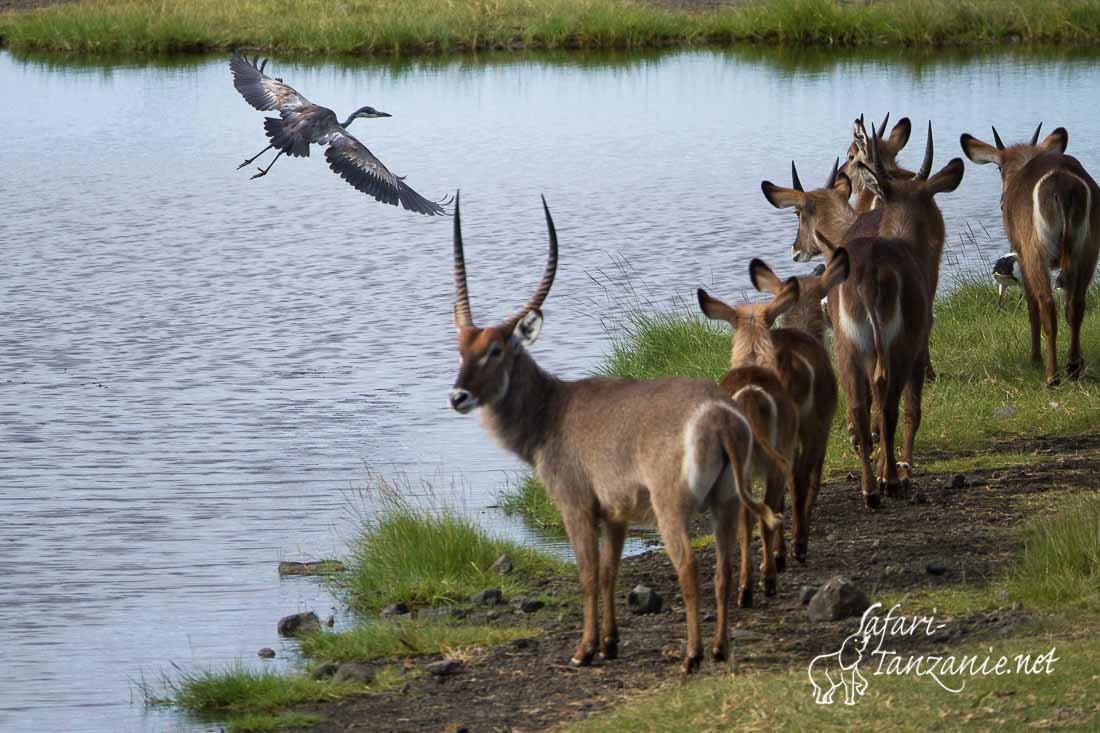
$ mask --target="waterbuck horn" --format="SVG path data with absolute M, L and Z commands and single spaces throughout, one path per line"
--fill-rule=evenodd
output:
M 454 203 L 454 272 L 455 294 L 454 319 L 456 328 L 460 328 L 473 326 L 469 300 L 460 220 L 459 203 L 459 193 L 456 192 Z
M 831 189 L 835 185 L 839 169 L 839 157 L 837 157 L 834 162 L 831 172 L 826 180 L 824 188 Z
M 1041 121 L 1032 136 L 1030 143 L 1030 145 L 1034 146 L 1038 144 L 1039 135 L 1043 123 Z
M 998 150 L 1004 150 L 1005 146 L 995 127 L 992 127 L 993 135 L 994 135 L 995 145 Z
M 889 110 L 884 117 L 881 124 L 878 129 L 877 137 L 880 139 L 884 138 L 890 115 Z
M 928 127 L 925 155 L 923 161 L 919 170 L 916 175 L 916 180 L 927 180 L 930 174 L 933 160 L 933 140 L 931 123 L 929 120 Z
M 548 230 L 549 242 L 549 248 L 547 264 L 542 278 L 535 292 L 521 311 L 508 322 L 512 324 L 516 323 L 531 311 L 540 310 L 542 305 L 549 293 L 555 278 L 558 259 L 558 245 L 555 227 L 544 196 L 541 196 Z
M 879 179 L 883 180 L 887 178 L 887 172 L 879 154 L 878 143 L 879 138 L 878 133 L 872 121 L 872 134 L 869 142 L 872 162 L 874 167 L 874 172 Z
M 800 192 L 804 192 L 804 188 L 800 181 L 794 161 L 792 160 L 791 166 L 792 180 L 792 184 L 794 189 Z

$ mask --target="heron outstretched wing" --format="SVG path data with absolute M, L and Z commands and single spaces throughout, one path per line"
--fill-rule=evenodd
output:
M 328 137 L 329 146 L 325 154 L 330 168 L 358 190 L 375 198 L 381 202 L 401 206 L 407 210 L 427 215 L 446 215 L 445 206 L 450 203 L 449 199 L 436 202 L 423 197 L 406 184 L 402 178 L 393 174 L 358 140 L 342 128 Z
M 269 77 L 262 72 L 267 60 L 260 64 L 258 58 L 250 60 L 234 51 L 229 62 L 233 76 L 234 86 L 249 104 L 261 111 L 296 109 L 310 105 L 309 101 L 294 89 L 280 80 Z

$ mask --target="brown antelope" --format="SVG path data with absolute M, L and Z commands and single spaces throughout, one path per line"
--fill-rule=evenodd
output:
M 1074 380 L 1081 375 L 1084 364 L 1080 349 L 1080 330 L 1084 315 L 1087 290 L 1095 271 L 1100 243 L 1100 207 L 1095 204 L 1100 194 L 1095 183 L 1076 158 L 1065 155 L 1069 133 L 1060 126 L 1039 143 L 1040 124 L 1028 144 L 1005 146 L 994 127 L 995 147 L 966 134 L 961 135 L 961 145 L 969 160 L 980 164 L 995 163 L 1001 172 L 1003 187 L 1001 205 L 1004 227 L 1013 250 L 1018 255 L 1031 329 L 1031 361 L 1041 363 L 1040 324 L 1047 349 L 1045 375 L 1049 386 L 1059 383 L 1056 348 L 1057 317 L 1050 284 L 1050 267 L 1061 268 L 1061 279 L 1066 292 L 1065 315 L 1071 331 L 1066 373 Z
M 598 651 L 606 659 L 617 657 L 618 635 L 613 594 L 628 523 L 656 523 L 677 573 L 686 611 L 687 647 L 682 670 L 691 673 L 701 662 L 698 578 L 688 530 L 692 514 L 708 508 L 715 518 L 717 623 L 711 651 L 716 660 L 728 655 L 728 601 L 737 514 L 743 506 L 764 519 L 770 529 L 781 521 L 766 505 L 753 500 L 749 492 L 754 442 L 751 426 L 720 387 L 707 379 L 673 378 L 642 380 L 596 376 L 571 382 L 543 372 L 528 351 L 540 332 L 543 318 L 540 309 L 554 281 L 558 254 L 556 232 L 544 199 L 543 204 L 549 236 L 549 253 L 544 275 L 533 296 L 519 312 L 495 326 L 477 327 L 472 320 L 466 278 L 457 195 L 454 214 L 455 325 L 458 333 L 459 372 L 449 397 L 452 409 L 464 414 L 477 409 L 487 430 L 504 447 L 532 465 L 561 513 L 576 560 L 584 602 L 583 636 L 570 661 L 575 666 L 588 665 Z M 596 618 L 602 600 L 602 619 Z
M 851 179 L 856 197 L 854 208 L 857 213 L 865 213 L 873 208 L 876 196 L 863 185 L 861 177 L 857 176 L 859 162 L 870 163 L 871 153 L 868 134 L 866 129 L 863 114 L 853 123 L 853 141 L 848 148 L 847 161 L 841 170 Z M 898 166 L 896 158 L 910 138 L 912 127 L 909 118 L 903 118 L 896 123 L 888 138 L 884 137 L 889 118 L 888 112 L 874 134 L 883 166 L 896 178 L 912 178 L 914 173 Z
M 798 438 L 799 409 L 777 374 L 778 363 L 770 329 L 776 318 L 795 304 L 798 297 L 798 281 L 791 280 L 770 303 L 745 304 L 734 307 L 712 297 L 701 288 L 696 292 L 700 308 L 708 318 L 725 321 L 734 327 L 730 369 L 721 381 L 721 386 L 752 425 L 754 434 L 764 437 L 757 443 L 754 463 L 765 482 L 765 503 L 777 513 L 782 511 L 785 491 L 792 493 L 792 507 L 798 507 L 800 498 L 795 493 L 794 480 L 788 468 L 794 461 Z M 761 570 L 766 595 L 774 596 L 777 588 L 776 573 L 784 569 L 786 554 L 782 524 L 769 531 L 761 520 L 762 556 Z M 739 607 L 751 607 L 754 586 L 749 555 L 752 532 L 751 517 L 747 509 L 742 509 L 739 519 L 739 534 L 741 551 L 738 602 Z M 783 459 L 780 463 L 771 459 L 774 452 Z
M 795 459 L 791 519 L 791 530 L 795 560 L 806 562 L 810 521 L 819 490 L 829 435 L 837 404 L 838 386 L 829 355 L 824 345 L 826 323 L 821 303 L 830 292 L 848 277 L 847 253 L 843 253 L 833 257 L 821 274 L 799 277 L 798 299 L 792 308 L 780 316 L 778 323 L 783 327 L 772 330 L 771 335 L 775 349 L 778 376 L 799 407 L 798 446 Z M 753 284 L 760 291 L 779 296 L 785 285 L 762 260 L 754 260 L 749 269 Z

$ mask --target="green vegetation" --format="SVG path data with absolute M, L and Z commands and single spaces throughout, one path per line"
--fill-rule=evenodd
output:
M 361 661 L 379 658 L 394 658 L 452 652 L 465 648 L 496 645 L 515 639 L 540 635 L 542 630 L 527 626 L 447 624 L 407 621 L 403 622 L 367 622 L 347 632 L 315 634 L 302 639 L 302 653 L 313 660 L 328 662 Z
M 505 487 L 498 496 L 499 505 L 506 513 L 521 516 L 532 526 L 544 531 L 557 534 L 564 534 L 564 526 L 561 516 L 543 485 L 531 472 L 524 472 L 516 482 Z
M 686 44 L 731 44 L 740 42 L 799 45 L 856 46 L 978 44 L 1018 40 L 1030 42 L 1085 42 L 1100 39 L 1100 0 L 881 0 L 869 3 L 832 0 L 759 0 L 683 7 L 645 0 L 488 0 L 472 3 L 425 0 L 256 0 L 235 3 L 201 0 L 152 3 L 141 0 L 88 0 L 78 3 L 0 14 L 0 37 L 11 47 L 68 51 L 146 53 L 191 52 L 244 47 L 286 51 L 362 54 L 396 54 L 506 48 L 636 48 Z
M 433 509 L 414 507 L 390 487 L 383 487 L 380 510 L 365 519 L 348 563 L 348 571 L 336 580 L 354 608 L 361 611 L 373 611 L 395 602 L 421 605 L 466 602 L 471 595 L 491 586 L 500 588 L 506 597 L 529 589 L 534 579 L 560 574 L 564 567 L 561 563 L 535 550 L 487 536 L 474 521 L 449 508 Z M 502 576 L 490 570 L 492 564 L 501 554 L 507 554 L 515 567 L 513 572 Z
M 943 677 L 952 688 L 965 681 L 965 688 L 957 695 L 938 689 L 933 679 L 869 674 L 869 692 L 858 701 L 858 719 L 846 714 L 841 705 L 826 706 L 813 704 L 805 667 L 758 674 L 715 677 L 650 695 L 569 729 L 574 733 L 627 730 L 652 731 L 687 728 L 700 731 L 767 730 L 873 731 L 878 730 L 921 731 L 948 728 L 981 730 L 1062 727 L 1078 730 L 1096 730 L 1100 723 L 1100 709 L 1095 704 L 1095 671 L 1100 663 L 1100 640 L 1088 630 L 1096 625 L 1100 593 L 1100 497 L 1080 495 L 1061 505 L 1059 510 L 1030 521 L 1024 529 L 1025 549 L 1016 567 L 993 586 L 956 586 L 920 593 L 906 601 L 903 611 L 937 608 L 937 615 L 970 613 L 999 606 L 992 587 L 1006 585 L 1011 599 L 1055 613 L 1042 621 L 1025 624 L 1009 638 L 952 647 L 948 652 L 957 658 L 965 654 L 991 656 L 1040 655 L 1056 648 L 1053 673 L 1031 675 Z M 889 606 L 898 599 L 880 599 Z
M 239 663 L 224 669 L 181 674 L 177 677 L 165 677 L 162 683 L 163 689 L 155 692 L 146 684 L 142 689 L 147 705 L 171 705 L 187 711 L 205 720 L 225 720 L 231 731 L 264 731 L 306 726 L 318 722 L 318 717 L 289 712 L 294 707 L 383 688 L 391 681 L 382 676 L 369 686 L 363 684 L 312 679 L 302 674 L 285 675 L 273 672 L 251 670 Z

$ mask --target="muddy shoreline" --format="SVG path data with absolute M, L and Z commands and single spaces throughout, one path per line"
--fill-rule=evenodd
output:
M 733 660 L 728 666 L 705 662 L 701 675 L 741 674 L 803 668 L 815 655 L 835 649 L 851 630 L 854 621 L 810 622 L 798 596 L 801 585 L 819 585 L 836 574 L 850 578 L 874 600 L 940 586 L 987 584 L 1019 553 L 1020 543 L 1013 529 L 1034 513 L 1036 504 L 1050 499 L 1047 494 L 1100 488 L 1100 435 L 1031 441 L 1035 464 L 997 468 L 997 455 L 990 455 L 988 467 L 967 472 L 968 486 L 952 489 L 952 473 L 924 474 L 916 484 L 928 502 L 890 500 L 874 514 L 864 509 L 857 482 L 831 481 L 823 490 L 815 513 L 808 564 L 791 566 L 781 575 L 778 595 L 769 599 L 758 591 L 753 609 L 738 609 L 733 616 Z M 624 560 L 619 582 L 621 642 L 619 659 L 576 671 L 566 664 L 580 633 L 580 608 L 575 577 L 556 579 L 548 589 L 558 601 L 534 616 L 504 614 L 497 623 L 528 622 L 546 629 L 539 638 L 463 654 L 463 668 L 446 678 L 414 677 L 391 692 L 341 700 L 308 709 L 328 718 L 313 731 L 339 731 L 371 729 L 393 731 L 447 730 L 496 731 L 535 731 L 579 720 L 662 686 L 685 684 L 678 667 L 685 631 L 675 575 L 663 550 Z M 947 618 L 949 630 L 937 643 L 953 644 L 1007 634 L 1030 619 L 1027 609 L 1007 608 L 962 618 Z M 637 617 L 626 610 L 626 594 L 637 583 L 649 584 L 665 597 L 665 609 L 659 614 Z M 705 613 L 713 609 L 713 548 L 698 550 Z M 408 670 L 441 658 L 437 655 L 400 662 Z M 929 573 L 926 566 L 934 560 L 944 563 L 942 576 Z M 704 616 L 704 636 L 714 625 Z M 375 661 L 377 667 L 397 664 L 392 661 Z

